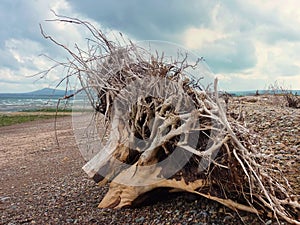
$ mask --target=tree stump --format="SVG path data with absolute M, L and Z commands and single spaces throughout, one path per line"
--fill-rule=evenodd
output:
M 84 171 L 100 185 L 109 184 L 109 191 L 99 204 L 101 208 L 119 208 L 132 205 L 140 197 L 157 189 L 165 188 L 171 192 L 187 192 L 194 193 L 218 202 L 234 210 L 244 210 L 258 215 L 270 212 L 275 218 L 280 217 L 291 223 L 300 224 L 296 217 L 299 209 L 298 197 L 287 184 L 268 174 L 270 168 L 258 154 L 259 145 L 252 134 L 238 121 L 226 115 L 217 87 L 217 78 L 214 82 L 212 91 L 201 85 L 201 73 L 196 80 L 189 72 L 204 63 L 203 58 L 190 62 L 187 53 L 178 52 L 177 58 L 169 58 L 158 51 L 154 54 L 141 47 L 121 38 L 127 45 L 121 45 L 119 41 L 113 43 L 100 31 L 87 22 L 72 18 L 57 16 L 57 21 L 83 25 L 90 31 L 94 39 L 88 42 L 87 51 L 76 47 L 76 53 L 41 31 L 44 36 L 68 51 L 73 59 L 59 65 L 68 66 L 69 76 L 76 75 L 96 114 L 103 114 L 106 128 L 109 132 L 108 139 L 104 146 L 83 166 Z

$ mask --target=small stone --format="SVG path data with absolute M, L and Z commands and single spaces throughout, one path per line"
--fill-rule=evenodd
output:
M 7 197 L 3 196 L 5 197 L 0 197 L 0 203 L 3 203 L 9 200 L 10 198 L 11 197 Z
M 224 217 L 223 222 L 225 222 L 230 221 L 232 217 L 228 215 Z
M 223 207 L 222 209 L 221 207 L 218 211 L 219 213 L 223 213 L 224 211 Z
M 272 220 L 269 220 L 264 224 L 268 225 L 272 224 Z
M 191 215 L 192 214 L 196 214 L 198 212 L 195 210 L 190 210 Z
M 138 223 L 142 223 L 143 222 L 145 218 L 143 216 L 141 217 L 136 219 L 135 222 Z
M 184 202 L 181 201 L 177 202 L 177 206 L 181 206 L 183 203 Z
M 11 207 L 11 209 L 16 210 L 18 207 L 15 205 L 11 205 L 10 209 Z
M 68 218 L 67 217 L 66 222 L 71 223 L 75 220 L 72 220 L 74 219 Z
M 97 223 L 97 219 L 93 218 L 92 218 L 88 221 L 91 223 Z

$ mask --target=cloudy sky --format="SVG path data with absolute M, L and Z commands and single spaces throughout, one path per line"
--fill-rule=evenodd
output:
M 45 87 L 53 87 L 62 76 L 62 71 L 55 71 L 42 80 L 30 76 L 50 67 L 54 64 L 42 54 L 58 60 L 65 59 L 66 53 L 42 37 L 39 28 L 39 22 L 43 25 L 45 31 L 68 46 L 74 46 L 74 42 L 81 44 L 86 36 L 78 27 L 45 21 L 54 18 L 51 9 L 60 14 L 90 21 L 99 28 L 110 31 L 119 31 L 136 41 L 145 40 L 160 40 L 176 43 L 185 47 L 200 56 L 204 57 L 211 70 L 220 78 L 220 88 L 227 90 L 250 90 L 263 89 L 276 80 L 289 88 L 300 89 L 300 4 L 298 0 L 275 0 L 271 1 L 257 0 L 191 0 L 187 1 L 179 0 L 128 0 L 124 1 L 114 0 L 50 0 L 1 0 L 0 7 L 0 92 L 22 92 L 34 90 Z

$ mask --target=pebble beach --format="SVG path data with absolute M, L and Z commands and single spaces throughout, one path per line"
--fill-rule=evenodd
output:
M 276 220 L 265 215 L 259 217 L 253 214 L 233 211 L 220 204 L 201 197 L 183 193 L 169 195 L 163 194 L 154 196 L 142 205 L 134 208 L 118 209 L 99 209 L 97 206 L 107 191 L 108 187 L 99 187 L 80 169 L 84 164 L 84 160 L 80 154 L 73 134 L 71 116 L 57 118 L 57 130 L 59 145 L 55 142 L 54 119 L 40 120 L 8 126 L 0 127 L 0 224 L 105 224 L 186 224 L 212 224 L 216 225 L 227 224 L 277 224 Z M 259 137 L 261 144 L 261 152 L 267 160 L 280 168 L 290 183 L 296 194 L 300 195 L 300 109 L 288 108 L 278 103 L 276 99 L 264 96 L 254 96 L 250 97 L 230 98 L 228 110 L 232 111 L 237 110 L 240 104 L 242 108 L 246 127 L 252 130 Z M 286 222 L 280 220 L 280 224 L 287 224 Z

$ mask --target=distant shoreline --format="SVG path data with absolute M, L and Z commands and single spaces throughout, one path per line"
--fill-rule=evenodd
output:
M 282 91 L 278 90 L 274 91 L 270 90 L 251 90 L 249 91 L 224 91 L 227 93 L 231 94 L 232 96 L 239 97 L 253 96 L 257 94 L 258 93 L 260 95 L 269 95 L 278 94 L 291 93 L 294 95 L 300 95 L 300 90 L 290 90 Z

